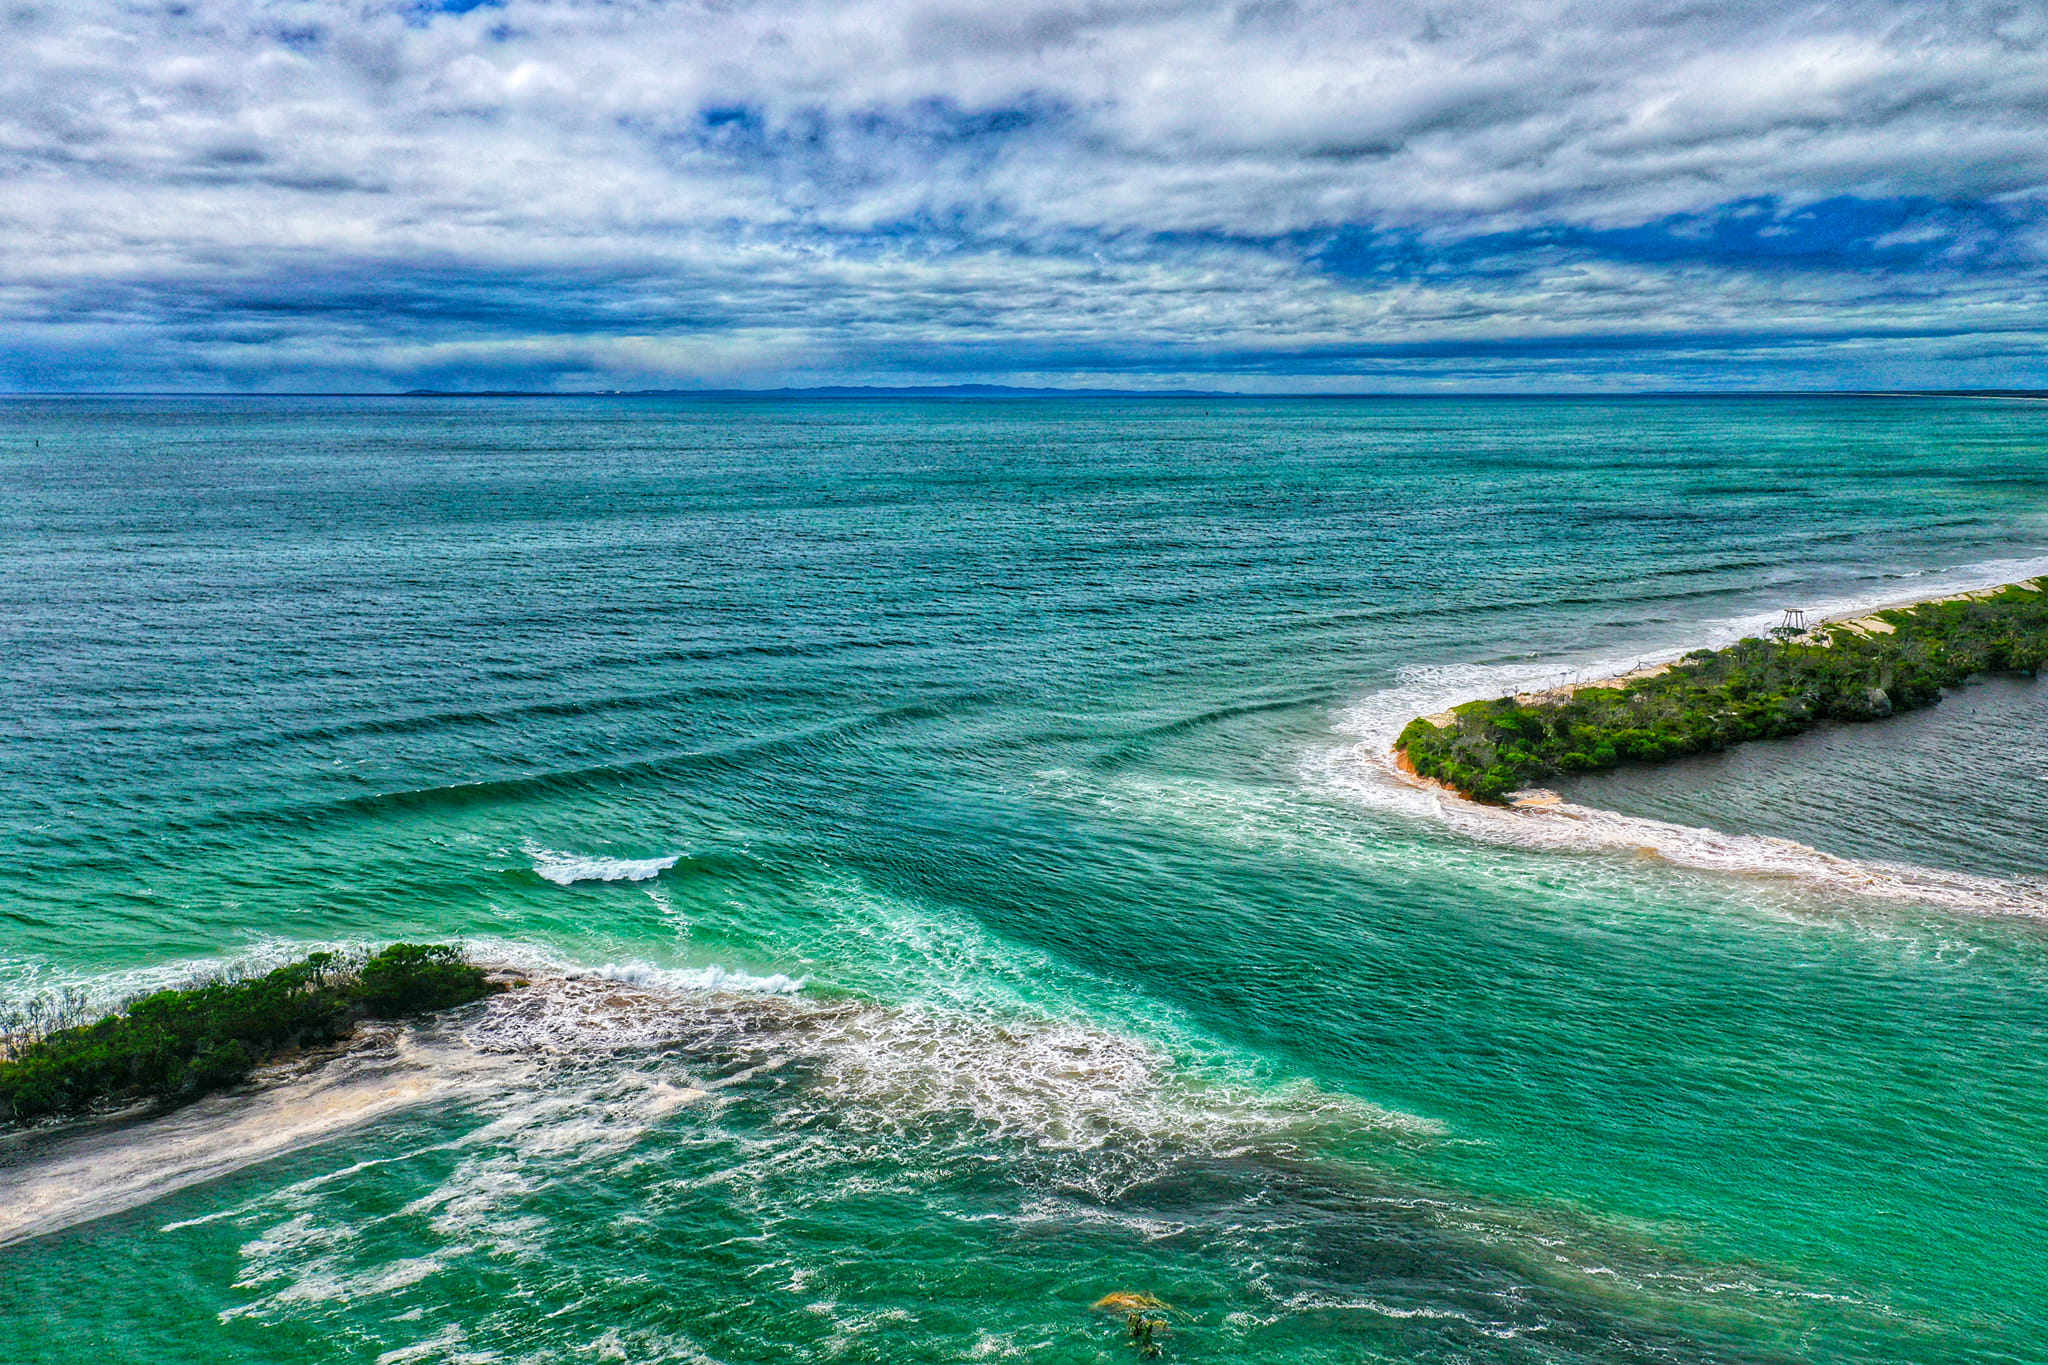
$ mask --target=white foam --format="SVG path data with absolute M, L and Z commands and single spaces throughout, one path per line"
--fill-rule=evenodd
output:
M 1395 686 L 1366 696 L 1340 714 L 1334 728 L 1346 741 L 1308 753 L 1302 771 L 1309 784 L 1361 805 L 1439 821 L 1468 837 L 1492 843 L 1535 848 L 1639 852 L 1697 870 L 1788 880 L 1827 892 L 1905 900 L 1965 911 L 2048 918 L 2048 886 L 2026 881 L 1839 857 L 1787 839 L 1730 834 L 1562 802 L 1540 809 L 1503 809 L 1463 800 L 1399 771 L 1390 750 L 1408 722 L 1467 701 L 1605 678 L 1761 633 L 1778 619 L 1774 610 L 1710 620 L 1688 630 L 1685 638 L 1632 653 L 1489 665 L 1404 668 Z M 1987 588 L 2048 574 L 2048 556 L 1998 560 L 1893 579 L 1883 590 L 1808 602 L 1809 614 L 1839 618 L 1920 600 Z
M 445 1361 L 457 1358 L 455 1353 L 466 1344 L 467 1336 L 458 1324 L 449 1324 L 433 1334 L 409 1345 L 385 1351 L 376 1357 L 375 1365 L 409 1365 L 418 1361 Z M 464 1352 L 460 1358 L 467 1362 L 498 1358 L 494 1354 L 486 1355 Z
M 1486 1327 L 1492 1325 L 1458 1310 L 1424 1305 L 1394 1306 L 1370 1297 L 1346 1297 L 1310 1292 L 1299 1292 L 1282 1301 L 1282 1307 L 1290 1313 L 1321 1312 L 1363 1312 L 1394 1320 L 1414 1319 L 1456 1321 L 1477 1327 Z
M 779 972 L 757 974 L 716 964 L 690 968 L 664 968 L 638 962 L 603 965 L 590 970 L 589 974 L 606 979 L 671 992 L 717 992 L 779 995 L 800 992 L 808 983 L 809 977 L 795 977 Z
M 635 882 L 651 880 L 675 865 L 682 858 L 680 854 L 638 859 L 627 859 L 558 851 L 528 843 L 524 849 L 531 859 L 534 872 L 543 879 L 560 886 L 568 886 L 581 882 Z
M 1963 910 L 2048 918 L 2048 886 L 2022 879 L 2006 879 L 1904 864 L 1842 857 L 1785 838 L 1732 834 L 1562 802 L 1545 811 L 1488 811 L 1488 815 L 1536 816 L 1514 832 L 1525 843 L 1537 838 L 1555 846 L 1642 850 L 1682 866 L 1711 871 L 1792 880 L 1828 891 L 1916 902 Z
M 717 963 L 689 965 L 663 965 L 641 960 L 629 960 L 590 965 L 553 948 L 492 937 L 479 937 L 465 940 L 470 956 L 477 961 L 540 976 L 601 979 L 676 994 L 724 993 L 781 995 L 799 992 L 809 984 L 809 977 L 774 971 L 758 972 Z
M 882 1143 L 980 1162 L 992 1140 L 1066 1159 L 1066 1184 L 1107 1191 L 1151 1176 L 1162 1162 L 1190 1152 L 1235 1153 L 1256 1142 L 1284 1150 L 1295 1137 L 1336 1128 L 1430 1132 L 1431 1125 L 1301 1083 L 1281 1087 L 1194 1074 L 1156 1043 L 1014 1005 L 928 1003 L 904 1006 L 800 994 L 795 977 L 627 964 L 546 976 L 459 1013 L 418 1025 L 378 1028 L 365 1046 L 314 1068 L 272 1075 L 255 1092 L 216 1096 L 167 1116 L 108 1131 L 73 1134 L 17 1150 L 0 1216 L 0 1246 L 120 1211 L 412 1108 L 462 1106 L 480 1120 L 456 1145 L 480 1151 L 417 1211 L 509 1246 L 537 1234 L 513 1210 L 536 1162 L 583 1164 L 624 1154 L 650 1129 L 722 1100 L 722 1092 L 789 1067 L 800 1083 L 774 1086 L 780 1162 L 838 1166 Z M 318 1231 L 286 1221 L 271 1239 L 282 1248 Z M 297 1185 L 315 1199 L 330 1177 L 323 1173 Z M 298 1297 L 323 1292 L 304 1275 L 292 1275 Z M 364 1287 L 337 1271 L 332 1285 Z M 262 1238 L 247 1255 L 263 1260 Z

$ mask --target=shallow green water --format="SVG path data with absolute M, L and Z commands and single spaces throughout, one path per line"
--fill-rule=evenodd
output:
M 1749 848 L 1624 824 L 1582 841 L 1444 816 L 1371 763 L 1389 724 L 1449 700 L 1725 637 L 1777 607 L 1889 599 L 2035 572 L 2048 547 L 2048 406 L 1923 400 L 1215 402 L 87 401 L 1 403 L 0 990 L 14 998 L 79 982 L 102 994 L 321 942 L 462 936 L 488 956 L 602 973 L 649 991 L 608 1018 L 543 1008 L 498 1033 L 532 1070 L 0 1252 L 0 1312 L 25 1360 L 1127 1360 L 1098 1296 L 1144 1288 L 1182 1307 L 1170 1357 L 1190 1361 L 2036 1360 L 2048 1335 L 2048 939 L 2020 858 L 1959 848 L 1940 895 L 1865 894 L 1795 866 L 1744 876 Z M 1838 847 L 1825 820 L 1783 832 L 1852 856 L 1931 861 L 1940 822 L 2038 837 L 2048 798 L 2021 763 L 2006 786 L 1957 789 L 1932 836 L 1862 824 Z M 1639 813 L 1749 830 L 1737 788 L 1656 797 Z M 1776 778 L 1785 810 L 1830 774 L 1824 762 Z M 1999 730 L 2039 749 L 2039 708 Z

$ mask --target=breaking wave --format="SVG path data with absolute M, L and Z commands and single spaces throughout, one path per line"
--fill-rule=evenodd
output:
M 794 977 L 780 972 L 756 974 L 715 964 L 696 968 L 661 968 L 642 963 L 604 964 L 592 970 L 592 975 L 652 989 L 676 992 L 704 991 L 738 993 L 789 994 L 802 990 L 808 983 L 808 977 Z
M 556 851 L 529 844 L 525 850 L 531 859 L 536 875 L 561 887 L 583 882 L 636 882 L 654 879 L 680 862 L 681 854 L 638 859 L 625 859 Z

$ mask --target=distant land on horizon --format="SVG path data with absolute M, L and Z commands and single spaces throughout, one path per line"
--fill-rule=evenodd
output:
M 1264 392 L 1212 389 L 1159 389 L 958 384 L 887 386 L 844 385 L 764 388 L 702 388 L 551 390 L 534 389 L 280 390 L 64 390 L 0 392 L 0 399 L 105 398 L 510 398 L 533 399 L 654 398 L 695 399 L 1028 398 L 1307 400 L 1406 399 L 1655 398 L 1872 397 L 1939 397 L 2048 401 L 2048 388 L 1840 389 L 1761 389 L 1487 390 L 1455 391 L 1405 390 L 1362 390 L 1315 392 Z
M 1528 391 L 1428 392 L 1424 391 L 1266 392 L 1201 389 L 1145 389 L 1094 387 L 1039 387 L 990 384 L 867 386 L 845 385 L 765 388 L 592 390 L 572 391 L 496 389 L 486 390 L 409 389 L 390 397 L 472 397 L 791 398 L 948 397 L 1224 398 L 1269 399 L 1618 397 L 1758 397 L 1781 396 L 1904 397 L 1962 397 L 2048 399 L 2048 388 L 1942 389 L 1740 390 Z
M 764 388 L 595 390 L 577 391 L 519 390 L 466 390 L 410 389 L 397 396 L 421 397 L 834 397 L 1227 397 L 1296 396 L 1251 394 L 1222 390 L 1163 389 L 1156 390 L 1085 387 L 1037 387 L 990 384 L 875 386 L 844 385 Z

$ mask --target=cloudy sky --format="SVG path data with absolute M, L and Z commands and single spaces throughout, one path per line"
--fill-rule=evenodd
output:
M 979 382 L 1334 390 L 2048 385 L 2048 6 L 2040 1 L 1786 4 L 1783 0 L 1350 0 L 503 0 L 5 0 L 0 5 L 0 390 L 603 388 Z

